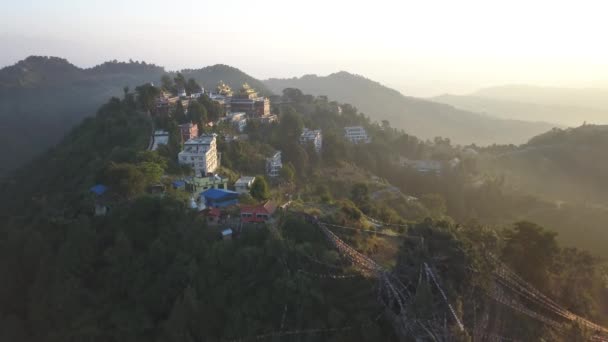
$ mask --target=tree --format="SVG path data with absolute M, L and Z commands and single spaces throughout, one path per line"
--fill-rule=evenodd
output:
M 440 216 L 445 214 L 447 209 L 446 204 L 444 197 L 439 194 L 425 194 L 421 196 L 420 200 L 422 203 L 433 215 Z
M 282 145 L 288 145 L 297 143 L 301 133 L 304 126 L 303 122 L 301 118 L 295 111 L 292 107 L 288 107 L 283 110 L 279 126 L 280 137 L 279 138 Z
M 198 92 L 202 89 L 201 87 L 196 81 L 195 79 L 191 78 L 187 81 L 185 88 L 187 95 L 192 95 L 190 94 Z
M 175 85 L 177 89 L 177 90 L 184 89 L 185 91 L 186 87 L 186 80 L 182 73 L 179 73 L 179 71 L 174 79 Z
M 323 138 L 323 142 L 322 157 L 325 162 L 330 165 L 335 165 L 341 160 L 347 157 L 345 141 L 343 137 L 337 135 L 332 133 L 328 133 Z
M 175 120 L 180 124 L 188 123 L 188 119 L 186 115 L 185 110 L 182 104 L 181 100 L 177 102 L 176 107 L 174 115 Z
M 131 198 L 141 193 L 145 190 L 146 180 L 142 172 L 133 164 L 121 163 L 112 163 L 102 172 L 101 181 L 109 186 L 110 190 L 124 197 Z
M 351 198 L 354 203 L 360 208 L 364 210 L 369 207 L 370 203 L 369 189 L 367 185 L 363 183 L 356 183 L 351 190 Z
M 162 90 L 173 93 L 176 93 L 176 89 L 175 84 L 173 80 L 168 74 L 164 74 L 161 78 L 161 86 Z
M 137 95 L 137 102 L 140 108 L 145 111 L 149 112 L 154 106 L 156 98 L 160 95 L 160 89 L 157 88 L 149 84 L 145 84 L 135 88 Z
M 256 177 L 251 187 L 250 192 L 251 196 L 258 200 L 265 200 L 269 198 L 270 196 L 268 188 L 268 184 L 263 176 L 260 176 Z
M 550 269 L 559 250 L 556 241 L 556 233 L 548 231 L 537 224 L 525 221 L 521 221 L 516 223 L 512 229 L 508 229 L 504 231 L 504 235 L 506 243 L 502 252 L 502 259 L 508 264 L 521 276 L 542 290 L 547 289 L 548 281 L 547 273 Z
M 290 183 L 294 182 L 295 178 L 295 169 L 292 163 L 288 162 L 289 163 L 284 164 L 280 171 L 280 175 L 283 180 Z
M 203 129 L 208 119 L 208 114 L 206 109 L 200 102 L 196 101 L 191 101 L 188 110 L 187 122 L 188 121 L 197 125 L 200 133 Z

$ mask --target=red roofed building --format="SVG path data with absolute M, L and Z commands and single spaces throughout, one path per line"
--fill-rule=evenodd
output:
M 220 209 L 211 207 L 213 208 L 208 208 L 204 210 L 201 212 L 207 220 L 207 222 L 212 224 L 214 223 L 216 224 L 220 222 L 221 217 L 221 213 Z
M 269 201 L 268 201 L 263 204 L 251 206 L 245 205 L 241 206 L 241 222 L 246 223 L 263 223 L 267 221 L 272 215 L 276 211 L 276 206 Z

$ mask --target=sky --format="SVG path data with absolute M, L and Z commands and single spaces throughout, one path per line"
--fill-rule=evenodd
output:
M 64 57 L 78 66 L 88 67 L 110 60 L 144 60 L 173 70 L 202 67 L 219 63 L 235 66 L 257 78 L 290 77 L 312 74 L 324 75 L 343 70 L 362 75 L 397 89 L 407 95 L 428 97 L 445 93 L 464 94 L 483 87 L 507 84 L 525 84 L 574 87 L 608 87 L 608 22 L 605 18 L 608 8 L 604 1 L 516 0 L 503 1 L 485 0 L 364 1 L 322 0 L 295 1 L 275 0 L 220 0 L 212 1 L 108 0 L 102 1 L 80 0 L 22 0 L 4 3 L 0 12 L 0 66 L 10 65 L 32 54 Z

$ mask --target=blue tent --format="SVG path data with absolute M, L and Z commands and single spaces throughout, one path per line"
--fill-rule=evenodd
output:
M 100 184 L 98 184 L 90 188 L 90 191 L 95 194 L 99 196 L 103 195 L 107 190 L 108 189 L 107 186 Z
M 225 207 L 238 204 L 239 193 L 234 191 L 227 190 L 221 189 L 216 189 L 212 188 L 205 191 L 201 194 L 205 201 L 206 207 L 213 207 L 218 208 Z

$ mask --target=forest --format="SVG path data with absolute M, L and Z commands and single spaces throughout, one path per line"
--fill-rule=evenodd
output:
M 177 123 L 193 121 L 204 131 L 232 136 L 233 128 L 222 126 L 207 127 L 204 123 L 224 115 L 206 95 L 193 102 L 187 112 L 178 108 L 172 117 L 150 117 L 147 112 L 159 89 L 146 83 L 109 100 L 92 116 L 70 131 L 58 145 L 8 177 L 0 185 L 0 318 L 0 341 L 188 341 L 279 340 L 292 341 L 384 341 L 399 340 L 375 295 L 376 282 L 342 257 L 325 240 L 319 228 L 299 214 L 305 212 L 329 224 L 353 229 L 334 230 L 343 240 L 391 270 L 415 296 L 409 313 L 422 321 L 445 320 L 450 335 L 456 324 L 435 313 L 446 311 L 445 304 L 420 274 L 425 263 L 434 269 L 458 315 L 468 328 L 466 334 L 453 334 L 449 340 L 470 341 L 477 337 L 476 325 L 517 340 L 583 341 L 594 334 L 574 324 L 558 331 L 500 305 L 487 296 L 498 260 L 570 311 L 601 324 L 608 323 L 608 270 L 604 255 L 588 253 L 584 239 L 565 244 L 560 239 L 563 230 L 576 237 L 575 227 L 560 226 L 559 236 L 553 226 L 543 226 L 521 218 L 532 211 L 557 210 L 552 202 L 511 188 L 505 180 L 483 168 L 478 156 L 492 150 L 454 145 L 447 139 L 422 140 L 392 127 L 389 121 L 373 122 L 354 107 L 290 88 L 272 99 L 273 111 L 281 116 L 279 122 L 267 125 L 252 122 L 247 128 L 248 140 L 217 141 L 223 159 L 220 173 L 234 181 L 239 175 L 254 174 L 263 179 L 265 151 L 281 150 L 285 166 L 279 181 L 268 181 L 270 197 L 281 200 L 290 193 L 294 209 L 278 212 L 275 223 L 244 231 L 231 241 L 226 241 L 187 205 L 188 196 L 168 186 L 163 197 L 147 191 L 153 184 L 166 184 L 191 172 L 175 163 L 179 147 Z M 111 214 L 100 218 L 92 215 L 93 200 L 89 188 L 101 181 L 111 188 Z M 295 144 L 304 127 L 323 130 L 323 151 L 317 154 L 312 146 Z M 402 159 L 436 159 L 443 165 L 440 172 L 423 174 L 400 163 Z M 343 126 L 363 125 L 372 139 L 370 144 L 352 144 L 344 139 Z M 152 127 L 170 130 L 170 143 L 157 151 L 146 151 Z M 369 217 L 398 226 L 391 237 L 372 234 Z M 189 82 L 184 75 L 166 79 L 162 87 L 171 88 L 175 82 Z

